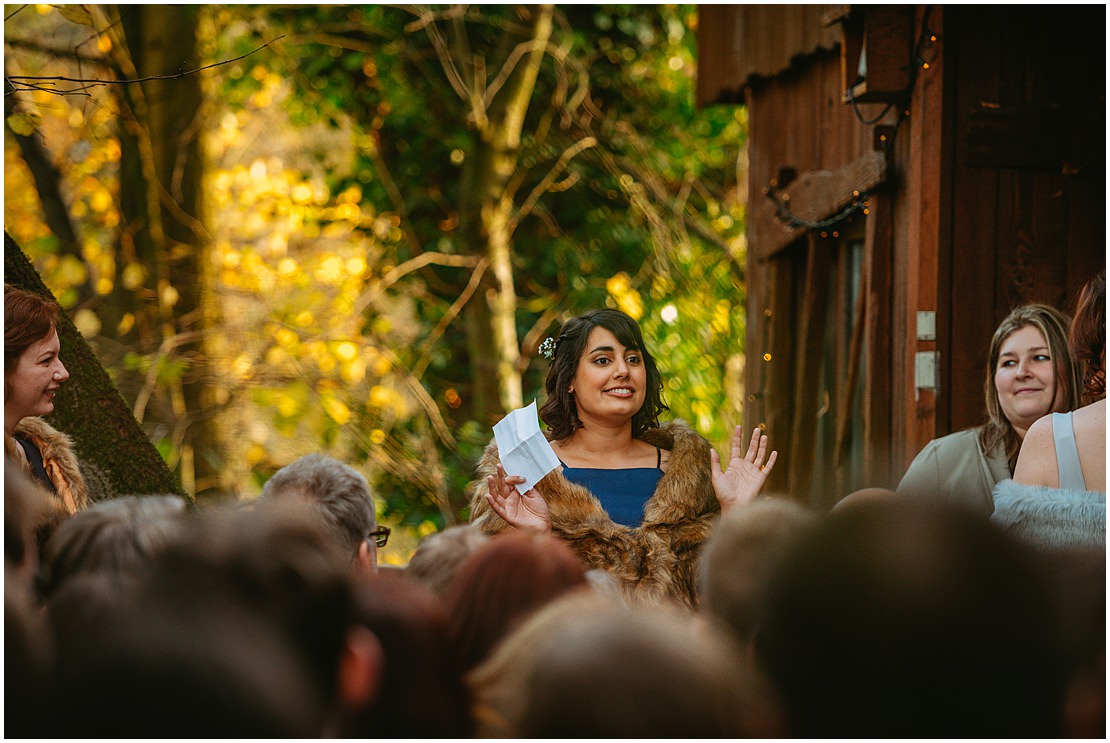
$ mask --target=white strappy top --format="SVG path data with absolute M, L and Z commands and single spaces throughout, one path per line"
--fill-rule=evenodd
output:
M 1085 491 L 1086 487 L 1074 435 L 1072 413 L 1052 413 L 1052 426 L 1056 456 L 1058 464 L 1059 484 L 1060 488 Z

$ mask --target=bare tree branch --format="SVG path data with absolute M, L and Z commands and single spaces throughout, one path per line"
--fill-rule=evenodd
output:
M 356 314 L 362 313 L 391 286 L 406 275 L 430 264 L 449 266 L 474 266 L 480 263 L 479 259 L 473 256 L 453 255 L 435 252 L 424 252 L 419 255 L 395 267 L 384 276 L 381 281 L 358 297 L 354 303 L 352 312 Z
M 598 140 L 592 136 L 583 138 L 564 151 L 556 163 L 529 195 L 517 212 L 507 223 L 507 231 L 512 234 L 523 218 L 530 214 L 539 198 L 551 189 L 555 181 L 574 157 L 586 149 L 597 146 Z
M 105 85 L 124 85 L 159 80 L 169 80 L 176 79 L 239 61 L 258 52 L 284 37 L 280 36 L 239 57 L 202 66 L 193 70 L 183 71 L 173 74 L 151 76 L 140 78 L 109 80 L 97 78 L 76 78 L 65 76 L 6 76 L 5 95 L 11 95 L 21 90 L 34 89 L 43 90 L 60 95 L 66 95 Z M 42 85 L 53 85 L 60 82 L 77 83 L 81 86 L 63 91 L 48 87 L 35 87 Z
M 482 258 L 475 268 L 467 285 L 464 290 L 437 324 L 424 343 L 426 350 L 421 361 L 414 368 L 413 372 L 416 377 L 421 378 L 431 359 L 430 349 L 434 346 L 450 324 L 462 310 L 480 285 L 483 276 L 489 265 L 488 259 Z

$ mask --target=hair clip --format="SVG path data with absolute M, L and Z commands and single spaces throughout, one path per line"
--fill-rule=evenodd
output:
M 538 349 L 541 354 L 549 361 L 553 360 L 556 351 L 557 341 L 551 337 L 547 337 L 540 345 Z

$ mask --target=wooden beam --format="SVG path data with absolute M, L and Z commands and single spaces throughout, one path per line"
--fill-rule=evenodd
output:
M 894 395 L 892 381 L 892 256 L 895 241 L 892 220 L 892 200 L 887 193 L 877 194 L 866 227 L 863 275 L 867 298 L 864 317 L 866 365 L 864 369 L 861 414 L 863 421 L 863 475 L 870 486 L 891 488 L 898 484 L 892 478 L 891 456 L 892 452 L 891 425 Z
M 794 357 L 795 366 L 791 431 L 788 472 L 788 488 L 794 497 L 810 505 L 827 506 L 823 498 L 812 492 L 816 452 L 817 413 L 820 407 L 820 390 L 818 386 L 823 358 L 827 317 L 826 307 L 833 250 L 827 239 L 810 234 L 804 280 L 803 304 L 799 320 Z
M 835 170 L 805 172 L 787 186 L 778 191 L 779 197 L 796 218 L 812 223 L 827 219 L 863 195 L 885 182 L 887 175 L 886 161 L 883 153 L 874 150 Z M 752 206 L 749 242 L 752 253 L 757 260 L 767 260 L 805 233 L 805 227 L 788 225 L 779 215 L 775 203 L 768 197 Z

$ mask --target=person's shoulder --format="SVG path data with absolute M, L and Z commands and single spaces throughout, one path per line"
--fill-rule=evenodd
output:
M 1051 413 L 1040 418 L 1033 423 L 1027 431 L 1022 443 L 1022 450 L 1027 448 L 1034 449 L 1039 446 L 1046 445 L 1053 442 L 1053 415 Z
M 934 494 L 940 486 L 944 472 L 950 471 L 957 462 L 965 461 L 968 456 L 981 457 L 978 441 L 978 427 L 955 432 L 929 441 L 918 453 L 911 462 L 896 489 L 899 494 L 918 492 Z
M 1053 416 L 1050 414 L 1039 419 L 1032 424 L 1024 437 L 1012 479 L 1017 483 L 1029 485 L 1040 485 L 1057 488 L 1059 484 L 1058 468 L 1053 429 Z
M 16 426 L 13 433 L 18 438 L 22 438 L 33 443 L 39 448 L 68 450 L 72 448 L 73 444 L 71 437 L 54 427 L 44 419 L 40 417 L 28 417 L 21 420 Z
M 1080 408 L 1076 410 L 1072 413 L 1073 425 L 1077 432 L 1081 430 L 1090 430 L 1096 432 L 1105 430 L 1105 409 L 1106 401 L 1103 399 Z
M 1053 429 L 1053 422 L 1055 415 L 1054 413 L 1049 413 L 1036 420 L 1027 431 L 1026 436 L 1032 433 L 1043 436 L 1046 431 L 1050 434 Z
M 948 434 L 932 440 L 923 448 L 922 454 L 934 454 L 941 457 L 946 456 L 966 455 L 970 452 L 978 452 L 978 445 L 980 428 L 970 428 Z

